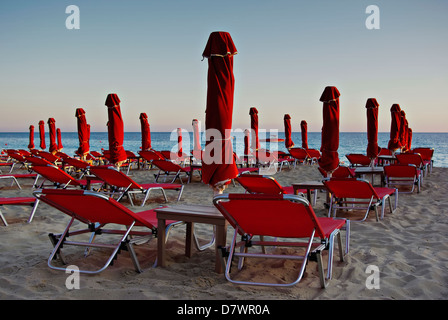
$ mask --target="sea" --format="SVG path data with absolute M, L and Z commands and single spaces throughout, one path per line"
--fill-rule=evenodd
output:
M 448 133 L 418 133 L 414 132 L 412 138 L 412 143 L 411 147 L 429 147 L 434 149 L 434 166 L 439 167 L 448 167 Z M 339 139 L 339 158 L 342 163 L 348 163 L 345 155 L 351 153 L 366 153 L 367 143 L 367 132 L 340 132 Z M 0 132 L 0 145 L 2 149 L 28 149 L 29 139 L 29 132 Z M 178 140 L 177 131 L 171 132 L 151 132 L 151 140 L 152 148 L 156 150 L 165 150 L 178 151 Z M 67 154 L 73 156 L 79 145 L 78 135 L 77 132 L 61 132 L 61 140 L 63 147 L 62 152 Z M 109 149 L 108 138 L 107 132 L 92 132 L 90 139 L 90 150 L 100 151 Z M 141 147 L 141 132 L 125 132 L 124 135 L 123 147 L 137 154 Z M 244 150 L 244 133 L 241 131 L 232 132 L 233 142 L 233 147 L 237 154 L 242 155 Z M 182 132 L 182 148 L 183 152 L 188 153 L 193 147 L 193 132 L 183 129 Z M 309 148 L 320 149 L 321 143 L 321 132 L 308 132 L 308 144 Z M 261 147 L 274 151 L 278 150 L 283 151 L 287 151 L 284 142 L 274 143 L 261 141 Z M 264 132 L 263 130 L 259 135 L 260 140 L 277 138 L 284 139 L 284 132 L 272 131 Z M 389 132 L 380 132 L 378 135 L 378 143 L 380 147 L 386 148 L 390 137 Z M 301 147 L 301 132 L 292 132 L 292 139 L 295 145 Z M 35 132 L 34 141 L 35 147 L 39 150 L 40 139 L 37 131 Z M 201 136 L 201 146 L 205 147 L 205 135 L 202 131 Z M 47 151 L 49 144 L 49 135 L 46 133 L 45 141 Z

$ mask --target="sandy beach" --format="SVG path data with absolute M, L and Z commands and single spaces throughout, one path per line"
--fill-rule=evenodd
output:
M 344 262 L 335 261 L 332 279 L 326 289 L 320 289 L 315 262 L 309 262 L 302 282 L 292 287 L 286 288 L 243 286 L 231 284 L 222 275 L 214 272 L 214 249 L 210 248 L 202 252 L 195 252 L 191 258 L 184 257 L 185 228 L 181 227 L 173 230 L 167 242 L 167 267 L 152 268 L 156 253 L 157 239 L 138 247 L 137 251 L 144 273 L 136 273 L 127 252 L 122 252 L 114 264 L 98 275 L 81 275 L 80 289 L 66 289 L 67 274 L 61 271 L 51 270 L 46 263 L 52 249 L 47 233 L 61 233 L 69 220 L 67 216 L 44 203 L 40 204 L 32 224 L 25 223 L 32 208 L 19 206 L 7 206 L 1 208 L 10 226 L 0 226 L 0 299 L 38 300 L 69 299 L 105 300 L 122 299 L 179 300 L 289 300 L 306 299 L 395 300 L 446 299 L 448 292 L 448 246 L 446 240 L 448 232 L 447 216 L 448 212 L 447 183 L 448 169 L 435 167 L 430 175 L 426 177 L 420 193 L 399 195 L 398 209 L 391 215 L 387 209 L 384 220 L 376 223 L 373 212 L 365 222 L 352 222 L 351 248 Z M 294 263 L 277 261 L 265 263 L 248 262 L 247 267 L 238 274 L 243 278 L 254 278 L 281 281 L 295 276 Z M 295 168 L 285 169 L 274 175 L 280 184 L 285 186 L 295 182 L 322 179 L 316 165 L 300 165 Z M 186 186 L 180 204 L 211 204 L 213 194 L 211 189 L 196 179 Z M 0 193 L 1 197 L 32 196 L 32 180 L 20 180 L 22 191 L 1 180 Z M 365 271 L 370 264 L 379 268 L 379 289 L 369 289 L 365 286 L 369 274 Z M 123 203 L 133 210 L 138 211 L 157 207 L 164 203 L 161 196 L 155 192 L 144 207 L 131 207 L 128 202 Z M 131 170 L 132 177 L 138 182 L 153 182 L 153 172 L 146 170 Z M 211 238 L 212 227 L 199 224 L 196 228 L 199 237 L 205 241 Z M 317 216 L 326 216 L 327 210 L 323 204 L 325 193 L 319 193 L 315 209 Z M 104 256 L 104 252 L 96 251 L 86 259 L 86 263 L 95 265 Z M 230 185 L 225 192 L 243 192 L 242 187 Z M 172 192 L 169 196 L 170 205 L 176 205 L 175 196 Z M 233 232 L 228 228 L 228 243 Z M 75 263 L 84 263 L 82 258 Z

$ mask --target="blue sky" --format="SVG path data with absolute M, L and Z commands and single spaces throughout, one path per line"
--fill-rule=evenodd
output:
M 291 114 L 293 131 L 300 131 L 300 120 L 307 120 L 309 131 L 320 131 L 322 124 L 322 105 L 319 98 L 325 86 L 336 86 L 340 92 L 340 131 L 366 131 L 365 101 L 375 97 L 379 103 L 379 130 L 385 132 L 390 130 L 390 106 L 397 102 L 406 113 L 411 128 L 416 132 L 447 132 L 448 100 L 443 96 L 448 84 L 447 0 L 411 0 L 366 1 L 362 0 L 269 1 L 239 0 L 218 1 L 204 0 L 175 1 L 135 0 L 122 1 L 84 0 L 15 0 L 0 1 L 0 106 L 1 110 L 0 131 L 27 131 L 29 126 L 52 117 L 61 131 L 76 131 L 75 109 L 82 106 L 93 131 L 106 131 L 107 111 L 104 103 L 108 93 L 117 93 L 121 100 L 122 113 L 126 131 L 140 131 L 139 113 L 147 112 L 152 131 L 170 131 L 180 127 L 191 130 L 191 119 L 196 118 L 203 122 L 205 117 L 207 63 L 201 56 L 209 35 L 212 31 L 226 31 L 230 33 L 239 52 L 234 58 L 235 92 L 233 127 L 243 129 L 250 126 L 249 109 L 253 106 L 259 110 L 260 128 L 283 130 L 283 115 Z M 377 5 L 380 11 L 380 30 L 370 30 L 365 27 L 367 5 Z M 68 15 L 65 11 L 70 4 L 80 8 L 80 30 L 68 30 L 64 24 Z

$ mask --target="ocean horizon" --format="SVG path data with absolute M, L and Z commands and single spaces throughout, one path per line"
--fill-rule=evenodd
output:
M 448 167 L 448 132 L 413 132 L 411 147 L 427 147 L 434 148 L 434 167 Z M 351 153 L 366 153 L 367 143 L 367 132 L 340 132 L 338 153 L 341 162 L 348 163 L 345 155 Z M 29 139 L 29 132 L 0 132 L 0 145 L 2 149 L 28 149 Z M 177 151 L 177 131 L 168 132 L 151 132 L 151 140 L 152 148 L 156 150 L 166 150 Z M 61 132 L 61 139 L 63 147 L 62 152 L 72 156 L 79 147 L 78 132 Z M 141 132 L 124 132 L 123 148 L 136 153 L 141 149 Z M 90 140 L 90 151 L 100 151 L 109 149 L 107 132 L 92 132 Z M 242 155 L 244 148 L 244 134 L 241 130 L 237 130 L 232 133 L 233 139 L 233 147 L 237 154 Z M 193 130 L 182 129 L 182 149 L 187 154 L 193 147 Z M 320 149 L 321 143 L 321 132 L 308 132 L 308 142 L 309 148 Z M 278 131 L 267 131 L 259 129 L 259 140 L 277 136 L 280 140 L 285 138 L 284 132 Z M 265 142 L 260 142 L 262 148 L 273 150 L 287 151 L 284 142 L 273 143 Z M 378 145 L 386 149 L 390 136 L 390 132 L 378 132 Z M 295 146 L 300 147 L 302 143 L 301 132 L 292 132 L 292 140 Z M 35 149 L 39 149 L 40 140 L 39 133 L 35 131 L 34 136 Z M 49 135 L 46 131 L 45 137 L 46 148 L 43 150 L 48 150 L 49 142 Z M 201 131 L 201 146 L 205 147 L 205 136 Z

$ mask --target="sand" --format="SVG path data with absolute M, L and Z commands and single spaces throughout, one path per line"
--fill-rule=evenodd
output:
M 398 208 L 393 215 L 387 209 L 384 220 L 376 222 L 372 213 L 366 222 L 352 222 L 351 248 L 344 262 L 335 261 L 332 279 L 326 289 L 320 289 L 315 262 L 309 262 L 303 279 L 296 286 L 285 288 L 243 286 L 229 283 L 222 274 L 214 273 L 214 249 L 210 248 L 202 252 L 195 252 L 191 258 L 184 257 L 184 227 L 175 229 L 170 235 L 167 245 L 167 267 L 152 268 L 156 253 L 156 240 L 138 247 L 137 251 L 144 273 L 136 273 L 127 252 L 121 253 L 113 265 L 98 275 L 80 275 L 80 289 L 68 289 L 65 284 L 69 274 L 51 269 L 46 264 L 52 249 L 47 233 L 62 233 L 68 220 L 66 215 L 41 202 L 32 224 L 25 223 L 32 208 L 11 206 L 1 208 L 10 226 L 0 226 L 0 299 L 38 300 L 69 299 L 105 300 L 118 299 L 183 300 L 317 300 L 338 299 L 361 300 L 446 299 L 448 292 L 448 246 L 446 240 L 448 233 L 447 215 L 448 211 L 447 184 L 448 169 L 435 167 L 430 175 L 425 179 L 420 193 L 400 194 Z M 280 261 L 265 263 L 247 262 L 246 268 L 237 275 L 243 279 L 254 279 L 275 281 L 290 280 L 295 274 L 294 263 Z M 285 169 L 273 176 L 283 185 L 289 185 L 294 182 L 322 179 L 315 165 L 301 165 L 296 168 Z M 180 204 L 211 204 L 213 194 L 210 188 L 196 179 L 185 187 Z M 22 190 L 12 187 L 6 182 L 0 181 L 0 196 L 5 197 L 32 195 L 31 180 L 20 180 Z M 74 264 L 98 265 L 100 260 L 105 257 L 104 252 L 96 251 L 86 259 L 75 257 Z M 153 181 L 153 171 L 143 170 L 131 170 L 132 177 L 139 182 Z M 155 192 L 144 208 L 127 206 L 136 211 L 153 208 L 163 204 L 162 198 Z M 320 193 L 314 208 L 318 216 L 326 216 L 327 210 L 324 206 L 325 193 Z M 206 241 L 211 238 L 211 226 L 198 225 L 196 229 L 200 238 Z M 370 281 L 372 273 L 365 272 L 370 265 L 377 266 L 379 273 L 379 282 Z M 230 185 L 226 192 L 243 192 L 242 187 Z M 170 205 L 176 205 L 174 193 L 169 194 Z M 379 284 L 379 288 L 369 288 L 367 284 Z M 232 231 L 229 227 L 228 242 L 231 238 Z

